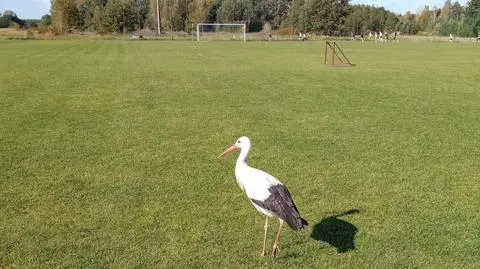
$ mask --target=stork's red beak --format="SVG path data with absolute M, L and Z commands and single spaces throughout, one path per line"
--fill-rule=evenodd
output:
M 228 154 L 229 153 L 230 153 L 236 150 L 236 146 L 234 145 L 232 145 L 232 146 L 226 149 L 219 157 L 222 157 Z

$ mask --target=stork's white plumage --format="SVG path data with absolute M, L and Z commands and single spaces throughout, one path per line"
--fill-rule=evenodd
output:
M 263 245 L 261 255 L 265 257 L 266 240 L 268 225 L 268 217 L 275 217 L 279 219 L 279 227 L 274 242 L 272 255 L 276 256 L 278 252 L 278 241 L 283 222 L 287 222 L 290 227 L 295 230 L 303 229 L 308 224 L 306 220 L 301 217 L 291 196 L 287 188 L 277 179 L 271 175 L 263 171 L 248 166 L 247 161 L 247 156 L 251 147 L 251 143 L 249 137 L 240 137 L 235 143 L 221 154 L 221 157 L 240 148 L 240 153 L 235 166 L 235 176 L 240 187 L 245 193 L 257 210 L 267 216 L 265 223 L 265 231 Z

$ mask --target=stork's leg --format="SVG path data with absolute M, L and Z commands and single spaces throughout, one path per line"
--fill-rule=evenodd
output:
M 279 227 L 275 237 L 275 241 L 273 247 L 273 251 L 272 255 L 275 257 L 276 257 L 279 251 L 278 244 L 279 238 L 283 223 L 283 220 L 281 219 L 279 219 Z
M 264 235 L 263 246 L 262 251 L 260 255 L 263 256 L 267 255 L 266 254 L 266 247 L 267 237 L 268 221 L 268 216 L 267 216 L 265 221 L 264 230 Z

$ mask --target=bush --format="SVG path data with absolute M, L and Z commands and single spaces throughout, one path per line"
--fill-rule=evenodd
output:
M 31 30 L 27 30 L 25 36 L 26 39 L 36 39 L 35 35 Z
M 294 27 L 283 27 L 279 29 L 279 35 L 282 36 L 290 36 L 295 34 L 295 32 L 296 32 Z
M 472 36 L 473 31 L 472 26 L 464 21 L 461 21 L 457 23 L 456 28 L 456 33 L 458 36 L 467 37 Z
M 451 34 L 449 33 L 456 34 L 456 24 L 454 21 L 450 20 L 448 20 L 440 22 L 440 25 L 439 32 L 441 36 L 448 36 Z

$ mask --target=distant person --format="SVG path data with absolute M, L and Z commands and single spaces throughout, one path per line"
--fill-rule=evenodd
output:
M 397 32 L 395 31 L 394 33 L 393 42 L 397 41 Z
M 479 30 L 478 35 L 476 40 L 477 44 L 480 40 L 480 32 Z
M 372 34 L 373 33 L 369 32 L 369 40 L 373 39 L 372 38 Z
M 307 34 L 305 33 L 300 32 L 299 35 L 299 41 L 302 41 L 307 40 Z
M 452 44 L 453 40 L 453 36 L 450 32 L 449 39 L 449 40 Z
M 362 32 L 361 35 L 360 35 L 362 43 L 364 42 L 364 35 Z
M 270 31 L 268 34 L 268 40 L 271 41 L 272 39 L 272 35 Z

